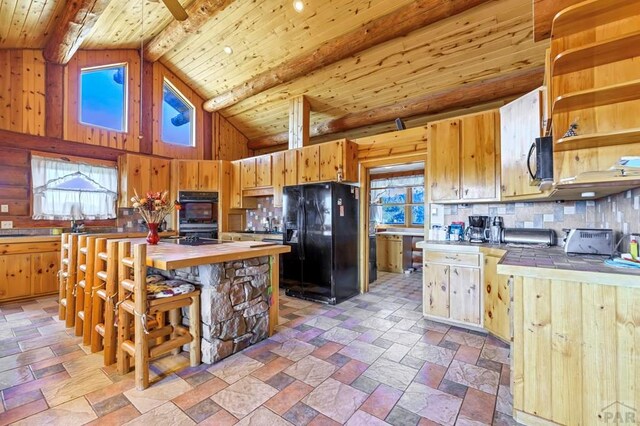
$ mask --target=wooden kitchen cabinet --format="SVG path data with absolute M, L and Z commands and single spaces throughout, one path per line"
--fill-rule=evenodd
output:
M 447 251 L 424 251 L 423 287 L 423 314 L 437 319 L 446 320 L 454 323 L 472 326 L 476 328 L 482 324 L 481 311 L 481 273 L 480 262 L 481 256 L 477 254 L 464 254 Z
M 243 160 L 231 161 L 230 186 L 229 209 L 251 209 L 256 208 L 257 202 L 255 198 L 243 197 L 242 190 Z
M 481 324 L 480 317 L 480 293 L 481 289 L 480 282 L 480 269 L 467 267 L 453 266 L 449 269 L 450 307 L 450 318 L 453 320 L 476 325 Z
M 504 200 L 512 199 L 533 198 L 542 194 L 537 185 L 533 185 L 527 166 L 527 161 L 529 150 L 535 139 L 541 137 L 544 119 L 544 88 L 538 88 L 506 105 L 500 109 L 501 178 L 501 195 Z M 535 170 L 535 154 L 530 166 Z
M 387 272 L 402 273 L 403 271 L 403 240 L 402 236 L 396 235 L 376 235 L 376 260 L 378 270 Z
M 241 185 L 242 189 L 248 189 L 256 187 L 256 157 L 240 160 L 241 168 Z
M 219 191 L 219 172 L 220 168 L 219 161 L 203 160 L 173 160 L 173 170 L 174 178 L 172 179 L 177 195 L 177 191 Z
M 57 273 L 60 265 L 60 239 L 56 238 L 51 242 L 52 238 L 47 236 L 45 242 L 34 241 L 30 237 L 30 242 L 13 242 L 0 244 L 0 251 L 4 254 L 0 256 L 0 302 L 57 293 L 58 289 Z
M 491 111 L 486 113 L 476 114 L 465 117 L 461 120 L 461 199 L 470 201 L 498 199 L 500 178 L 499 166 L 499 116 L 497 111 Z
M 255 178 L 255 187 L 267 187 L 272 186 L 272 155 L 263 155 L 261 156 L 255 157 L 256 162 L 255 169 L 256 167 Z
M 432 202 L 494 201 L 499 199 L 499 136 L 498 127 L 499 117 L 496 111 L 487 112 L 434 122 L 429 125 L 429 141 L 430 145 L 429 166 L 429 195 Z
M 319 164 L 320 148 L 317 144 L 313 146 L 305 147 L 298 150 L 298 183 L 302 184 L 306 183 L 317 182 L 320 180 L 320 171 Z
M 484 302 L 483 305 L 484 326 L 489 332 L 507 342 L 511 342 L 511 318 L 510 314 L 511 306 L 511 291 L 512 277 L 505 275 L 497 274 L 497 267 L 500 257 L 498 256 L 484 255 L 484 264 L 483 295 Z
M 298 185 L 298 155 L 297 150 L 288 150 L 284 152 L 284 163 L 285 170 L 284 185 L 287 186 Z
M 444 120 L 433 123 L 429 125 L 429 165 L 428 169 L 430 186 L 430 197 L 433 202 L 456 200 L 460 199 L 460 119 L 456 119 Z
M 344 139 L 341 140 L 319 144 L 320 169 L 319 176 L 319 181 L 338 181 L 338 173 L 342 174 L 341 179 L 346 182 L 358 182 L 358 171 L 357 167 L 358 153 L 356 144 Z
M 124 208 L 131 208 L 132 204 L 131 199 L 134 195 L 136 191 L 141 196 L 145 194 L 149 191 L 158 191 L 169 190 L 171 186 L 171 160 L 160 159 L 156 157 L 151 157 L 142 155 L 128 154 L 123 154 L 118 159 L 118 169 L 120 185 L 118 206 Z
M 272 170 L 271 181 L 273 188 L 273 203 L 275 207 L 282 207 L 283 195 L 283 189 L 286 178 L 285 152 L 278 152 L 271 155 L 271 162 Z

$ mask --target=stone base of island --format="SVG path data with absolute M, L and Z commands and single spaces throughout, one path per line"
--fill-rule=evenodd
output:
M 220 263 L 196 266 L 167 271 L 150 268 L 148 273 L 157 273 L 169 278 L 177 278 L 194 284 L 200 290 L 201 314 L 199 320 L 201 324 L 201 340 L 202 362 L 207 363 L 214 363 L 268 337 L 269 333 L 269 310 L 273 288 L 269 274 L 271 268 L 269 256 L 261 257 Z M 189 325 L 192 320 L 186 307 L 182 311 L 184 325 Z M 188 351 L 190 345 L 186 345 L 183 349 Z
M 201 311 L 200 318 L 196 319 L 201 325 L 201 340 L 202 362 L 213 363 L 222 359 L 266 338 L 274 332 L 278 317 L 279 255 L 291 251 L 287 246 L 259 242 L 247 241 L 201 246 L 185 246 L 161 242 L 156 246 L 149 245 L 147 249 L 147 259 L 148 273 L 157 273 L 167 277 L 178 278 L 195 284 L 200 290 L 200 301 Z M 183 324 L 188 325 L 192 320 L 183 309 Z

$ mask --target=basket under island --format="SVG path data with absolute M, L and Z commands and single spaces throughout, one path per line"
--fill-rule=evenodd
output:
M 252 241 L 230 242 L 208 245 L 190 246 L 161 241 L 158 245 L 147 245 L 147 261 L 148 273 L 157 273 L 167 277 L 180 279 L 195 284 L 200 290 L 200 333 L 203 363 L 212 363 L 220 360 L 266 338 L 273 334 L 278 321 L 279 283 L 279 255 L 291 251 L 289 246 Z M 188 312 L 183 310 L 183 323 L 187 324 L 194 319 L 188 317 Z M 132 240 L 133 244 L 145 240 Z

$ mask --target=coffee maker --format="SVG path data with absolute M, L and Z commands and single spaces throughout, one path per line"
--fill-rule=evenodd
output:
M 468 241 L 472 243 L 483 243 L 487 241 L 490 237 L 490 230 L 487 226 L 490 222 L 489 216 L 469 216 L 469 226 L 465 232 L 465 236 Z

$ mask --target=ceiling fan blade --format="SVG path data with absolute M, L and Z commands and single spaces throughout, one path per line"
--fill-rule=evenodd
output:
M 177 20 L 182 21 L 187 20 L 188 16 L 186 12 L 179 2 L 178 0 L 162 0 L 165 5 L 174 17 Z

